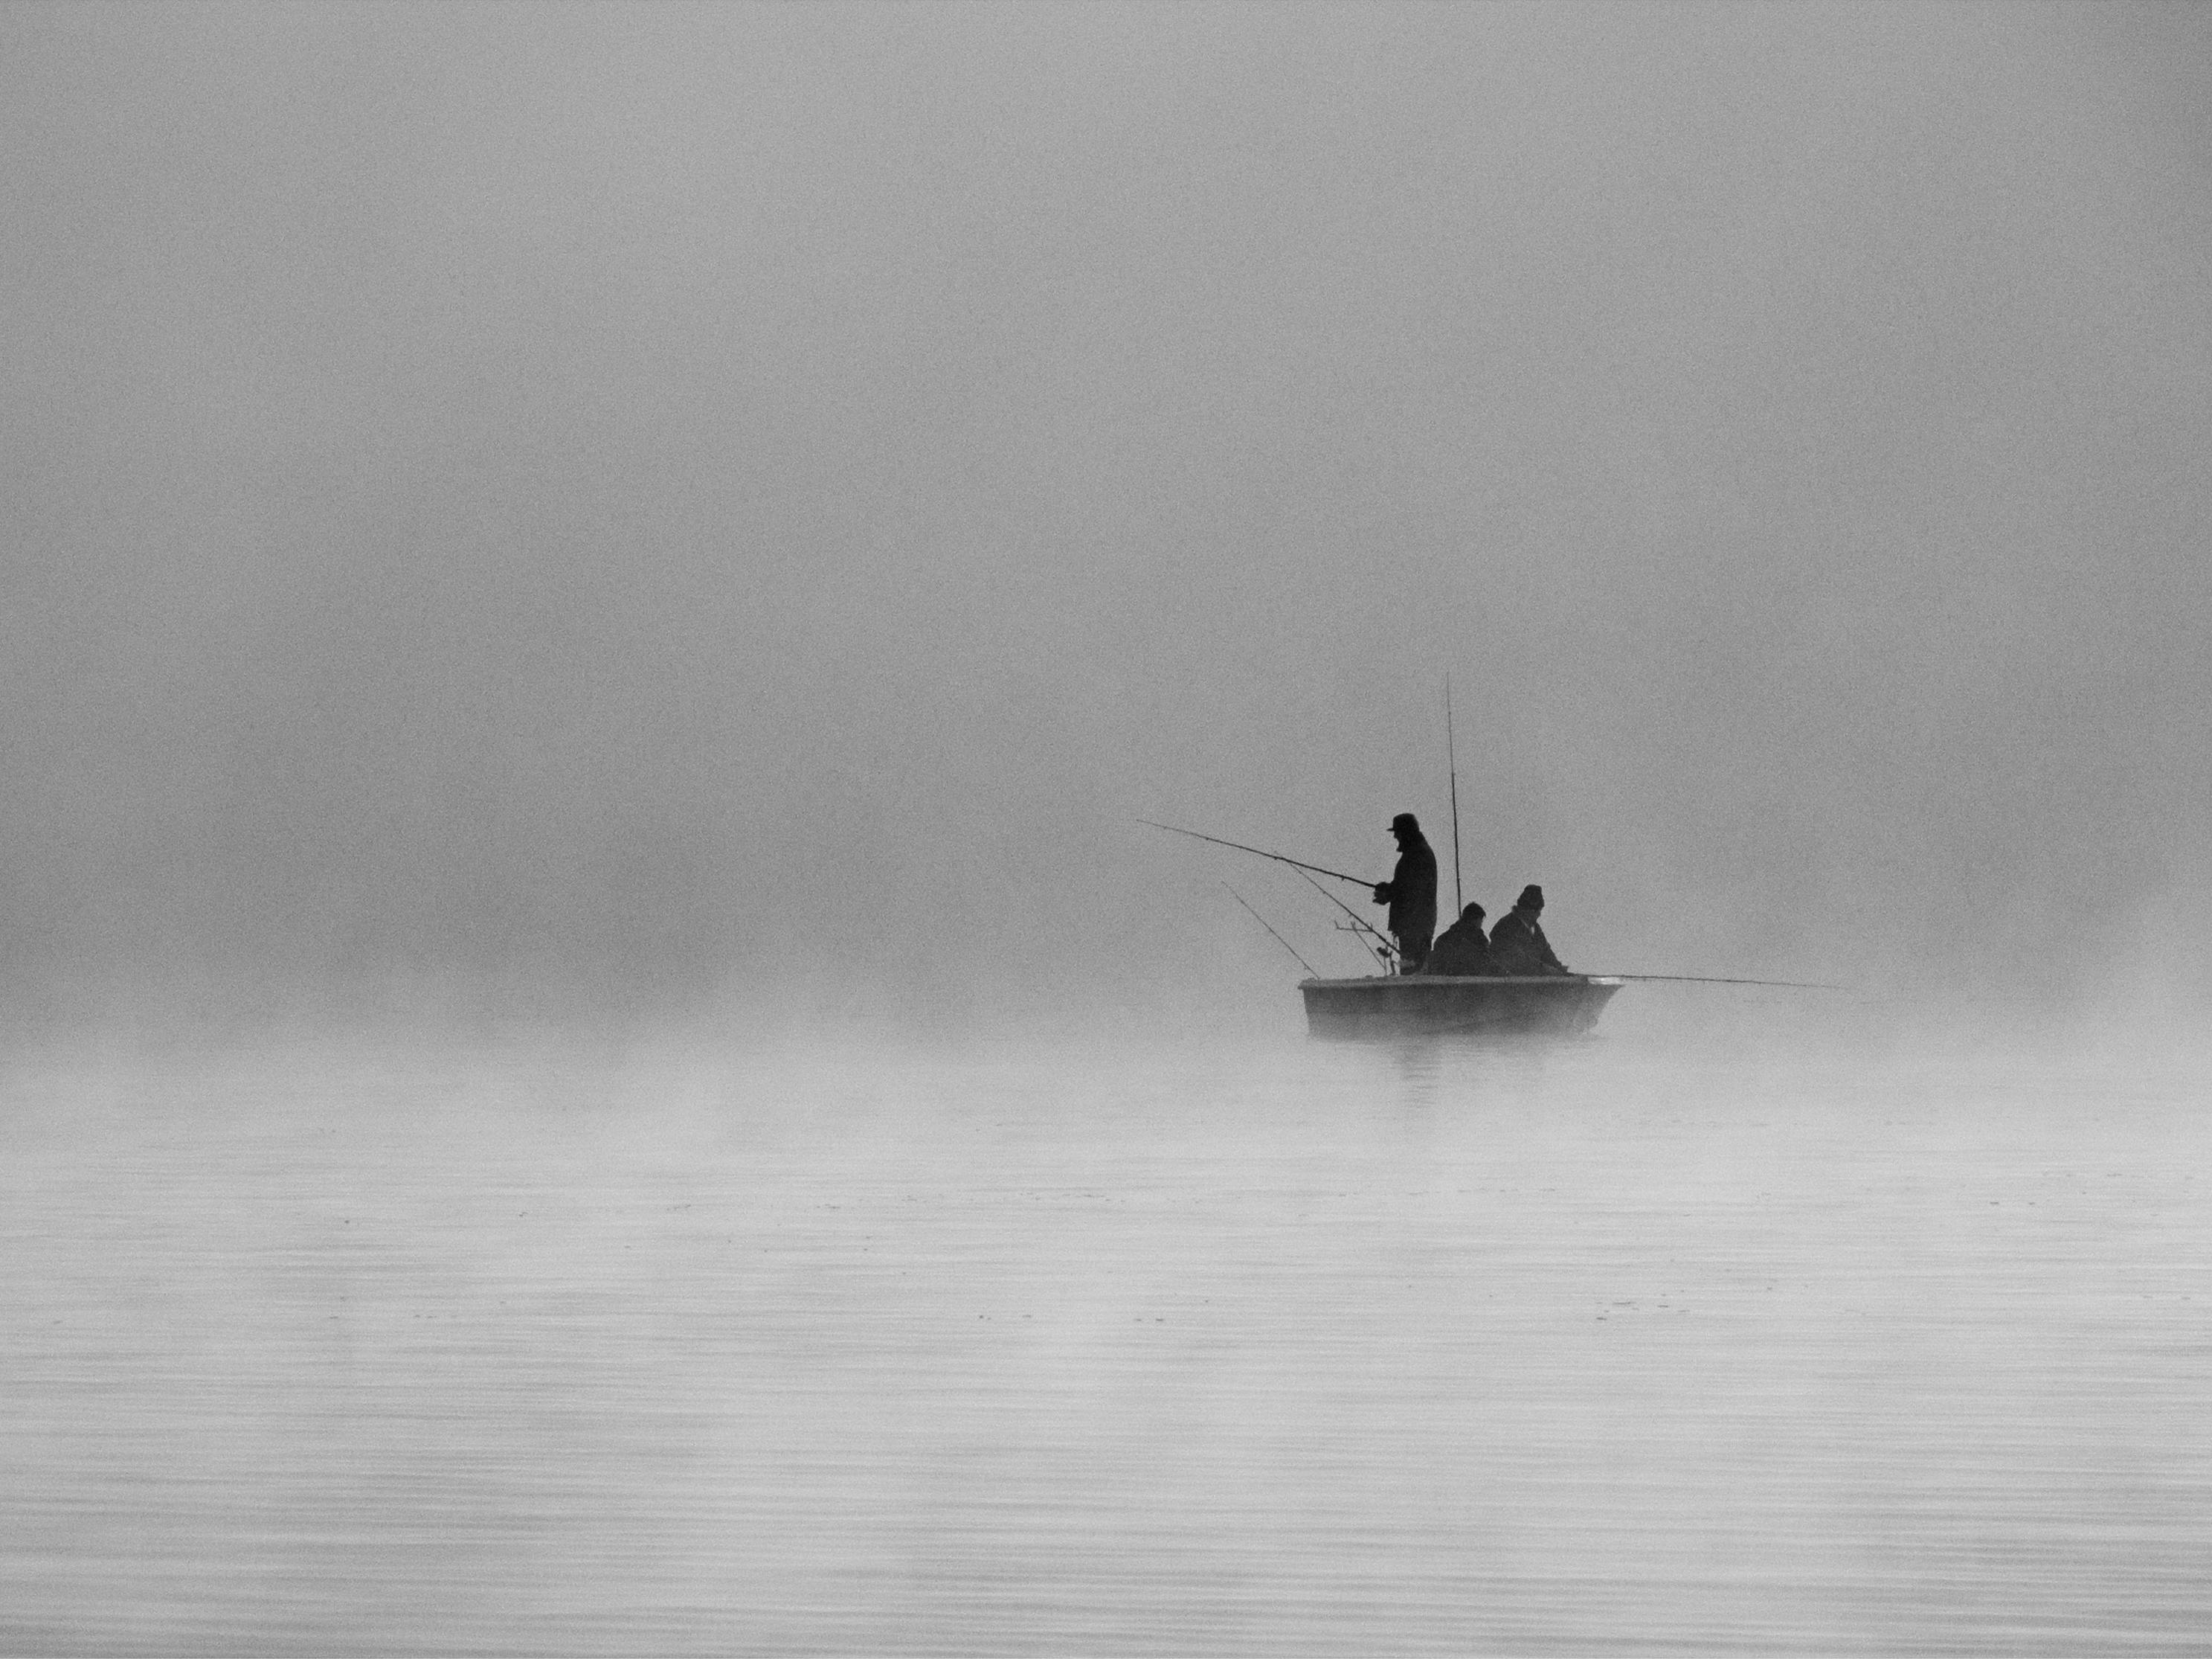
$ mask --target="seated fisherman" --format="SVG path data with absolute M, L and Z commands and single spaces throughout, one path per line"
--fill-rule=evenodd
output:
M 1436 939 L 1421 972 L 1432 975 L 1461 976 L 1481 975 L 1491 972 L 1490 947 L 1481 927 L 1485 911 L 1479 903 L 1468 903 L 1461 917 Z
M 1490 973 L 1505 975 L 1563 975 L 1571 972 L 1556 956 L 1542 930 L 1539 918 L 1545 904 L 1541 887 L 1532 884 L 1523 890 L 1512 910 L 1492 928 L 1490 939 Z

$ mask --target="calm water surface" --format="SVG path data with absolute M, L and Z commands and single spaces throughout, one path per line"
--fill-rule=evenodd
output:
M 2212 1127 L 2201 1069 L 2181 1064 L 1671 1054 L 1628 1041 L 1529 1052 L 1025 1049 L 744 1057 L 288 1044 L 171 1060 L 19 1060 L 0 1085 L 0 1653 L 9 1655 L 1026 1655 L 2203 1654 L 2212 1643 Z

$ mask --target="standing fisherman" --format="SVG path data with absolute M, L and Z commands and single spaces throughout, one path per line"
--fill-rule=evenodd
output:
M 1420 969 L 1429 951 L 1436 921 L 1437 873 L 1437 860 L 1413 815 L 1401 812 L 1389 824 L 1400 847 L 1400 856 L 1391 879 L 1373 888 L 1374 902 L 1389 905 L 1387 927 L 1397 942 L 1401 974 L 1413 974 Z

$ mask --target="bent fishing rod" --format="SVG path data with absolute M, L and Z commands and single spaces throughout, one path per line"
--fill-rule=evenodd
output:
M 1352 876 L 1296 860 L 1282 854 L 1150 820 L 1137 818 L 1138 823 L 1231 848 L 1247 852 L 1304 870 L 1327 876 L 1370 890 L 1378 884 L 1366 878 Z
M 1279 943 L 1290 952 L 1310 977 L 1320 978 L 1319 971 L 1313 968 L 1292 945 L 1224 880 L 1223 884 L 1233 898 Z
M 1388 972 L 1388 965 L 1381 951 L 1395 955 L 1396 947 L 1394 942 L 1301 869 L 1300 875 L 1317 894 L 1342 911 L 1350 920 L 1351 930 L 1376 962 L 1377 967 Z M 1368 942 L 1370 935 L 1374 943 Z

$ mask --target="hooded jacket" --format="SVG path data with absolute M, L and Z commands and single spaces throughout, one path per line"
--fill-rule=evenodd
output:
M 1462 976 L 1481 975 L 1492 972 L 1489 946 L 1483 932 L 1480 912 L 1470 905 L 1458 920 L 1435 940 L 1422 970 L 1428 975 Z
M 1570 971 L 1553 951 L 1535 915 L 1516 907 L 1492 927 L 1490 939 L 1492 973 L 1510 975 L 1569 975 Z

